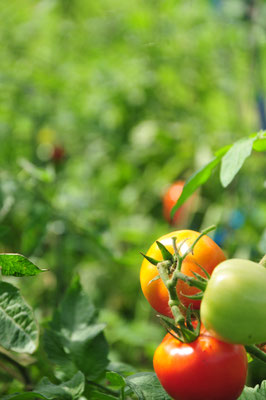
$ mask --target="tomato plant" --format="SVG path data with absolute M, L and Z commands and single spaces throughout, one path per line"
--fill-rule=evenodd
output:
M 245 348 L 241 345 L 236 345 L 222 342 L 211 336 L 208 332 L 201 330 L 200 336 L 194 341 L 190 343 L 183 343 L 176 339 L 169 333 L 167 334 L 155 352 L 153 361 L 154 365 L 154 369 L 160 382 L 169 395 L 175 400 L 236 400 L 243 390 L 247 373 L 247 358 Z
M 193 272 L 203 275 L 202 267 L 210 274 L 219 263 L 225 260 L 225 256 L 223 252 L 217 244 L 212 239 L 205 235 L 201 237 L 196 245 L 192 254 L 187 255 L 182 263 L 181 272 L 189 276 L 193 276 Z M 168 292 L 164 284 L 161 279 L 153 280 L 158 274 L 157 267 L 146 259 L 144 259 L 141 267 L 140 276 L 141 287 L 145 297 L 153 308 L 158 312 L 167 316 L 172 317 L 172 313 L 168 304 L 169 298 Z M 191 230 L 181 230 L 168 233 L 157 240 L 164 245 L 172 255 L 174 252 L 172 237 L 176 238 L 177 248 L 181 243 L 180 254 L 184 254 L 200 234 Z M 185 282 L 179 280 L 177 284 L 177 291 L 180 301 L 187 307 L 190 303 L 194 309 L 199 309 L 201 301 L 188 299 L 185 295 L 193 295 L 199 291 L 197 288 L 188 286 Z M 154 242 L 148 251 L 146 255 L 157 260 L 162 260 L 162 254 L 156 242 Z
M 179 180 L 175 182 L 168 188 L 163 197 L 163 214 L 165 219 L 172 225 L 178 225 L 186 221 L 195 201 L 195 194 L 190 197 L 175 213 L 173 219 L 171 217 L 171 211 L 174 206 L 181 195 L 183 188 L 186 182 L 182 180 Z
M 201 314 L 202 322 L 211 333 L 218 338 L 233 343 L 251 344 L 260 343 L 266 341 L 266 267 L 248 260 L 231 259 L 222 262 L 212 275 L 205 291 L 201 305 Z

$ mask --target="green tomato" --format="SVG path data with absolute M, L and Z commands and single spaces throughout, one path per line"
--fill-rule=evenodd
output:
M 230 259 L 219 264 L 214 270 L 208 283 L 201 305 L 200 312 L 202 322 L 207 330 L 217 338 L 225 342 L 241 344 L 258 344 L 266 341 L 266 267 L 248 260 L 234 259 Z

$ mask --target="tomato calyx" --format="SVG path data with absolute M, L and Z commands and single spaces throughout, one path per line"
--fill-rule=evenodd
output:
M 183 343 L 189 343 L 195 341 L 198 337 L 200 333 L 200 321 L 199 314 L 195 311 L 191 311 L 190 306 L 186 311 L 186 318 L 183 318 L 183 320 L 180 320 L 178 326 L 173 319 L 159 314 L 157 316 L 160 320 L 161 323 L 168 332 L 176 339 Z M 192 314 L 195 318 L 192 323 Z

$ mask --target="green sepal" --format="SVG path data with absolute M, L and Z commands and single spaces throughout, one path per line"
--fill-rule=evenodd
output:
M 193 275 L 194 275 L 196 279 L 199 279 L 197 280 L 205 283 L 208 281 L 207 279 L 203 277 L 199 274 L 194 271 L 191 271 Z
M 148 286 L 149 285 L 153 282 L 157 281 L 157 280 L 161 279 L 160 275 L 158 275 L 156 276 L 148 282 Z
M 161 242 L 157 241 L 156 241 L 158 248 L 159 246 L 159 250 L 160 250 L 163 257 L 163 260 L 168 260 L 173 262 L 173 256 L 168 250 Z
M 200 291 L 202 292 L 197 293 L 194 295 L 186 295 L 182 293 L 183 296 L 192 300 L 202 300 L 204 293 L 205 292 Z
M 140 254 L 148 261 L 152 264 L 156 266 L 157 266 L 157 265 L 160 261 L 154 259 L 148 256 L 141 252 Z
M 192 313 L 190 309 L 189 314 L 190 314 L 189 319 L 189 323 L 187 320 L 186 322 L 188 326 L 187 329 L 184 325 L 179 327 L 175 325 L 174 320 L 168 317 L 161 315 L 156 315 L 159 317 L 160 321 L 162 324 L 171 335 L 178 340 L 183 343 L 189 343 L 195 341 L 199 335 L 200 329 L 200 323 L 197 324 L 197 328 L 195 330 L 191 322 L 191 315 Z M 199 319 L 196 313 L 195 314 L 195 315 L 198 321 L 199 321 Z
M 158 314 L 157 316 L 160 320 L 161 323 L 168 332 L 169 333 L 178 340 L 182 341 L 183 343 L 183 339 L 181 329 L 176 326 L 174 320 L 170 318 L 163 315 Z
M 196 340 L 198 336 L 195 331 L 192 331 L 186 328 L 182 328 L 183 342 L 188 343 L 192 342 Z
M 198 263 L 194 261 L 194 262 L 204 273 L 208 281 L 210 279 L 210 275 L 204 267 L 203 267 Z

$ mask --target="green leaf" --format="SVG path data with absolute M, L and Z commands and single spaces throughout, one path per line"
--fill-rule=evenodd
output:
M 4 253 L 6 254 L 0 254 L 0 264 L 2 275 L 7 276 L 14 276 L 18 277 L 29 276 L 35 276 L 41 272 L 48 271 L 45 269 L 40 269 L 24 256 L 20 254 Z
M 264 380 L 261 384 L 261 386 L 257 385 L 253 388 L 245 386 L 244 390 L 238 400 L 265 400 L 266 398 L 266 380 Z
M 40 399 L 49 400 L 47 397 L 43 396 L 36 392 L 24 392 L 22 393 L 16 393 L 2 397 L 2 399 L 0 400 L 22 400 L 35 399 L 33 400 Z
M 106 378 L 110 383 L 111 386 L 122 388 L 124 387 L 126 383 L 125 384 L 125 379 L 119 374 L 113 371 L 109 371 L 111 372 L 106 372 Z
M 81 396 L 84 391 L 85 383 L 85 378 L 81 371 L 78 371 L 70 380 L 60 384 L 61 385 L 56 385 L 50 382 L 48 378 L 44 377 L 40 382 L 35 389 L 36 392 L 41 394 L 47 398 L 53 400 L 58 400 L 59 398 L 63 400 L 76 400 Z
M 0 345 L 9 350 L 12 350 L 17 352 L 32 353 L 36 350 L 38 343 L 38 328 L 31 308 L 27 304 L 20 294 L 19 290 L 12 285 L 6 282 L 0 282 Z
M 173 217 L 176 211 L 188 198 L 197 188 L 206 182 L 211 175 L 213 169 L 215 168 L 222 158 L 230 148 L 230 146 L 226 146 L 215 153 L 215 157 L 207 164 L 190 177 L 184 186 L 182 193 L 177 202 L 171 211 L 171 217 Z
M 117 400 L 117 397 L 97 391 L 93 391 L 92 393 L 91 391 L 90 398 L 92 400 Z
M 139 400 L 172 400 L 165 391 L 161 385 L 155 373 L 149 372 L 145 373 L 138 373 L 130 376 L 126 378 L 126 383 L 136 395 Z
M 131 375 L 131 374 L 136 372 L 136 370 L 133 366 L 120 362 L 110 362 L 107 367 L 107 370 L 112 372 L 116 372 L 123 375 Z
M 85 379 L 83 374 L 79 371 L 74 375 L 72 379 L 66 382 L 56 385 L 50 382 L 48 378 L 44 377 L 37 386 L 33 392 L 27 392 L 14 394 L 6 396 L 1 400 L 22 400 L 33 399 L 56 400 L 74 400 L 79 399 L 84 391 L 85 385 Z
M 227 187 L 241 168 L 245 161 L 247 157 L 249 157 L 252 151 L 254 141 L 256 137 L 251 137 L 242 139 L 233 144 L 233 145 L 223 157 L 221 162 L 220 179 L 223 187 Z
M 87 295 L 81 288 L 78 278 L 75 278 L 71 286 L 67 292 L 59 308 L 54 314 L 53 320 L 44 335 L 44 347 L 49 359 L 56 364 L 65 377 L 70 377 L 76 369 L 83 372 L 86 377 L 90 379 L 97 379 L 104 371 L 108 364 L 108 345 L 102 332 L 106 324 L 100 324 L 96 322 L 97 313 L 95 308 Z
M 262 131 L 257 134 L 253 136 L 256 136 L 255 140 L 253 144 L 253 149 L 256 151 L 261 152 L 266 151 L 266 131 Z

